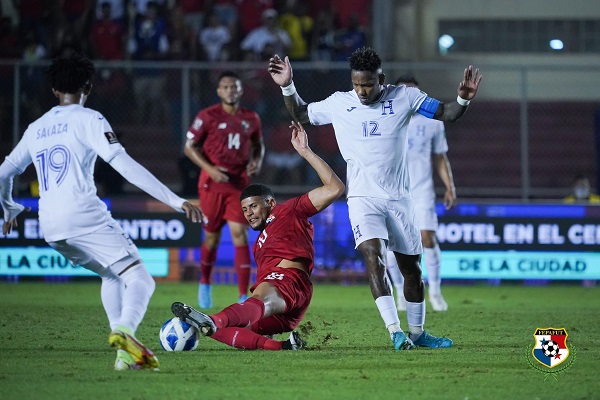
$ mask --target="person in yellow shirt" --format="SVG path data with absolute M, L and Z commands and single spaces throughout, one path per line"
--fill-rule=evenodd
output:
M 564 203 L 579 203 L 600 204 L 600 195 L 591 192 L 591 187 L 590 182 L 588 177 L 584 175 L 577 175 L 574 180 L 573 185 L 572 194 L 564 198 Z

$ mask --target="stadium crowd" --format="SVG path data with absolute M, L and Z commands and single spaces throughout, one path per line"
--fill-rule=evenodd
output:
M 262 60 L 276 52 L 289 55 L 291 60 L 346 60 L 353 50 L 366 44 L 368 22 L 372 0 L 364 0 L 348 2 L 342 0 L 107 0 L 10 0 L 0 2 L 1 23 L 0 40 L 0 58 L 34 60 L 55 58 L 75 51 L 97 60 L 173 60 L 228 61 Z

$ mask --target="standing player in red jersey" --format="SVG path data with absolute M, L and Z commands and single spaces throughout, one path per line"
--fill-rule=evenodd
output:
M 287 350 L 298 350 L 306 345 L 294 330 L 302 320 L 311 301 L 313 289 L 310 279 L 314 261 L 314 230 L 309 218 L 332 204 L 345 191 L 345 186 L 328 164 L 310 149 L 306 133 L 298 123 L 292 122 L 292 143 L 295 149 L 316 171 L 324 185 L 281 204 L 276 204 L 272 191 L 264 185 L 254 184 L 245 188 L 240 196 L 241 205 L 246 219 L 254 231 L 261 231 L 252 249 L 258 267 L 256 284 L 251 288 L 252 296 L 241 304 L 233 304 L 219 312 L 209 316 L 181 302 L 172 303 L 172 311 L 176 316 L 197 328 L 202 334 L 233 347 L 244 349 Z M 284 341 L 273 340 L 265 336 L 292 331 L 289 339 Z
M 221 102 L 200 111 L 189 129 L 184 147 L 184 154 L 201 169 L 198 186 L 200 206 L 203 212 L 204 241 L 201 247 L 201 274 L 198 295 L 198 300 L 200 308 L 211 308 L 213 304 L 212 300 L 211 275 L 221 237 L 222 226 L 228 223 L 235 249 L 234 264 L 238 280 L 239 302 L 243 302 L 247 297 L 250 278 L 251 264 L 248 243 L 248 225 L 239 206 L 239 194 L 251 182 L 249 177 L 260 172 L 264 154 L 264 148 L 260 118 L 256 112 L 240 106 L 240 99 L 243 93 L 242 83 L 238 75 L 231 71 L 224 71 L 219 78 L 217 92 Z

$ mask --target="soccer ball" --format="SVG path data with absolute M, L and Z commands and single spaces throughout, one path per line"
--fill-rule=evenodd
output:
M 160 330 L 159 337 L 160 343 L 163 349 L 167 351 L 191 351 L 196 349 L 199 343 L 199 334 L 196 328 L 189 324 L 180 320 L 177 316 L 164 323 Z
M 558 343 L 555 342 L 551 340 L 548 341 L 542 345 L 542 349 L 545 356 L 549 357 L 553 357 L 557 355 L 560 349 Z

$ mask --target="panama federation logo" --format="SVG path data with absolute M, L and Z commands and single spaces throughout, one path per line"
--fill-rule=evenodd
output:
M 575 356 L 575 350 L 572 345 L 570 349 L 567 345 L 567 339 L 568 335 L 565 328 L 537 328 L 534 333 L 534 345 L 529 347 L 527 351 L 528 359 L 530 365 L 539 371 L 548 374 L 545 379 L 552 374 L 564 371 L 566 368 L 570 367 L 574 360 Z

